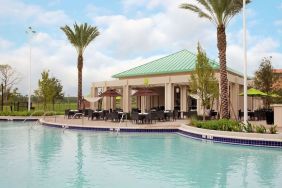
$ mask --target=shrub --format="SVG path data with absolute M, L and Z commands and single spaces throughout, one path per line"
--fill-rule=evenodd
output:
M 238 122 L 233 120 L 223 119 L 217 120 L 203 121 L 193 120 L 192 118 L 191 123 L 192 125 L 199 128 L 209 129 L 213 130 L 230 131 L 242 132 L 243 130 L 242 125 Z
M 269 129 L 270 134 L 276 134 L 277 132 L 277 125 L 273 125 L 275 126 L 271 126 Z
M 266 128 L 262 125 L 257 125 L 259 126 L 255 126 L 256 133 L 266 133 Z
M 250 133 L 254 132 L 253 127 L 251 123 L 247 122 L 246 126 L 244 123 L 243 125 L 242 123 L 243 127 L 244 132 Z

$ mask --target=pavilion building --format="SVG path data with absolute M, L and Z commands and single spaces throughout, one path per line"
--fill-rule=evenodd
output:
M 131 98 L 135 89 L 148 87 L 158 94 L 158 96 L 136 96 L 137 107 L 143 111 L 148 110 L 154 107 L 161 107 L 166 110 L 171 110 L 178 109 L 183 112 L 186 112 L 190 110 L 196 110 L 200 116 L 203 112 L 200 101 L 196 95 L 189 92 L 189 89 L 191 73 L 195 67 L 197 58 L 196 55 L 187 50 L 183 50 L 172 54 L 152 61 L 111 76 L 117 80 L 93 82 L 91 88 L 91 96 L 95 97 L 99 96 L 99 92 L 104 91 L 110 88 L 115 89 L 120 92 L 122 96 L 121 101 L 121 107 L 124 112 L 131 112 L 132 108 Z M 238 117 L 238 113 L 239 109 L 243 109 L 243 97 L 238 95 L 243 91 L 243 75 L 233 69 L 227 68 L 228 83 L 230 104 L 230 116 L 233 118 Z M 115 98 L 105 97 L 103 99 L 102 108 L 105 109 L 115 108 Z M 210 60 L 210 65 L 215 69 L 215 76 L 218 80 L 220 79 L 219 70 L 219 65 L 215 60 Z M 220 113 L 220 98 L 218 98 L 211 107 L 211 108 Z M 94 109 L 98 109 L 98 104 L 94 103 Z

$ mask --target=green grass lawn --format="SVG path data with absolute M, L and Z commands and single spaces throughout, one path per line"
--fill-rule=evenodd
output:
M 3 111 L 0 111 L 0 115 L 5 116 L 28 116 L 32 114 L 35 116 L 39 116 L 42 115 L 47 112 L 54 111 L 56 115 L 57 114 L 64 114 L 65 109 L 75 109 L 77 108 L 77 104 L 75 103 L 58 103 L 54 105 L 54 110 L 52 104 L 47 104 L 45 111 L 44 109 L 44 105 L 41 103 L 33 103 L 34 110 L 33 108 L 29 113 L 27 110 L 15 111 L 13 106 L 13 111 L 11 111 L 11 107 L 8 105 L 3 106 Z

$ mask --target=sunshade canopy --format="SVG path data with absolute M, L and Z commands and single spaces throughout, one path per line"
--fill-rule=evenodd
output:
M 101 98 L 102 97 L 84 97 L 85 100 L 89 102 L 94 102 L 92 103 L 97 102 L 101 99 Z
M 273 98 L 277 98 L 282 97 L 280 95 L 274 93 L 267 95 Z
M 259 90 L 252 88 L 251 88 L 247 90 L 247 95 L 250 96 L 267 96 L 267 94 Z M 241 96 L 242 96 L 245 94 L 243 93 L 238 94 Z
M 116 90 L 112 89 L 109 89 L 99 95 L 101 97 L 114 97 L 121 96 L 121 94 L 119 94 Z

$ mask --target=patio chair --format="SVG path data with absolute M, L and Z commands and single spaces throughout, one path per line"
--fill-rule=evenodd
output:
M 175 122 L 177 118 L 178 120 L 179 116 L 179 111 L 177 110 L 173 110 L 173 119 Z
M 217 115 L 217 112 L 213 110 L 210 110 L 210 115 L 209 113 L 210 119 L 216 119 Z
M 139 117 L 138 112 L 133 111 L 131 114 L 131 121 L 137 123 L 137 125 L 139 121 Z
M 108 119 L 110 119 L 112 121 L 119 121 L 119 116 L 117 111 L 112 111 L 114 112 L 110 112 L 108 115 Z
M 241 108 L 238 112 L 238 119 L 241 120 L 241 119 L 244 115 L 244 112 L 241 111 Z
M 164 111 L 157 111 L 158 119 L 161 121 L 165 120 L 165 118 Z
M 70 109 L 65 109 L 64 118 L 68 117 L 69 111 L 70 113 Z
M 88 109 L 88 114 L 87 112 L 88 119 L 88 121 L 90 117 L 92 121 L 93 119 L 93 110 L 92 109 Z
M 108 110 L 103 110 L 102 114 L 100 118 L 104 119 L 102 120 L 107 120 L 109 112 Z
M 150 113 L 151 115 L 151 122 L 154 121 L 155 121 L 156 124 L 156 122 L 159 118 L 157 112 L 155 111 Z

